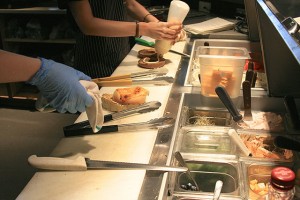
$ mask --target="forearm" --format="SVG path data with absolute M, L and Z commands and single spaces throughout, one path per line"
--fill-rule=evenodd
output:
M 33 77 L 35 73 L 40 69 L 41 63 L 40 59 L 36 58 L 33 58 L 13 53 L 1 50 L 0 51 L 0 83 L 16 82 L 20 82 L 27 81 Z
M 88 0 L 83 0 L 81 1 L 75 1 L 68 4 L 74 18 L 82 33 L 86 35 L 108 37 L 121 37 L 136 36 L 136 23 L 134 22 L 115 21 L 94 17 Z M 176 30 L 169 28 L 175 25 L 180 25 L 180 23 L 156 23 L 159 21 L 153 20 L 156 22 L 148 22 L 150 23 L 142 22 L 139 23 L 139 35 L 148 36 L 155 39 L 164 40 L 174 40 L 177 36 L 178 32 L 181 30 L 181 26 Z M 138 14 L 141 15 L 146 15 L 147 11 L 144 10 Z M 154 16 L 149 16 L 148 20 L 152 18 Z
M 155 16 L 151 15 L 150 14 L 148 10 L 138 2 L 135 0 L 127 0 L 127 8 L 129 12 L 129 14 L 137 20 L 143 22 L 157 22 L 159 21 Z

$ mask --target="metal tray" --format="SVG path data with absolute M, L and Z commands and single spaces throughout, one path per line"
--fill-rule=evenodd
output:
M 276 136 L 281 134 L 269 133 L 261 132 L 257 131 L 256 133 L 252 132 L 242 131 L 244 132 L 238 132 L 240 136 L 246 145 L 248 149 L 252 152 L 252 157 L 245 157 L 242 155 L 240 155 L 240 159 L 243 160 L 263 161 L 276 162 L 288 162 L 292 163 L 294 160 L 294 155 L 293 151 L 279 148 L 275 146 L 273 142 L 275 137 Z
M 238 198 L 242 196 L 241 191 L 242 187 L 239 187 L 242 185 L 240 175 L 240 168 L 238 162 L 234 161 L 227 162 L 229 161 L 216 160 L 212 161 L 206 160 L 185 160 L 191 172 L 191 174 L 196 181 L 199 187 L 200 187 L 200 191 L 194 191 L 190 190 L 185 187 L 188 183 L 192 183 L 191 181 L 185 173 L 176 173 L 175 184 L 173 194 L 175 196 L 183 196 L 196 195 L 200 199 L 212 195 L 214 191 L 214 187 L 217 180 L 223 180 L 223 187 L 220 195 L 232 196 Z
M 246 198 L 250 200 L 264 199 L 266 196 L 268 189 L 268 183 L 270 180 L 271 173 L 272 169 L 278 166 L 281 166 L 292 167 L 292 165 L 287 163 L 262 162 L 257 162 L 253 161 L 255 162 L 242 162 L 242 168 L 243 174 L 245 181 L 245 188 Z M 257 187 L 258 183 L 261 187 Z
M 185 125 L 205 126 L 225 126 L 230 127 L 231 125 L 232 118 L 229 112 L 228 111 L 220 110 L 207 110 L 196 108 L 188 108 L 186 112 L 186 120 Z
M 213 130 L 207 127 L 199 128 L 191 128 L 183 127 L 179 132 L 180 135 L 177 149 L 184 155 L 187 156 L 192 157 L 196 159 L 202 157 L 206 157 L 210 158 L 211 157 L 218 158 L 235 159 L 237 152 L 236 144 L 235 146 L 227 134 L 228 130 L 226 129 L 217 129 Z

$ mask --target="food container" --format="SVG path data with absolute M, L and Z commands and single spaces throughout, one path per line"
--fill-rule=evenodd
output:
M 257 132 L 257 131 L 262 132 L 271 133 L 269 132 L 280 133 L 285 131 L 285 118 L 283 114 L 281 113 L 274 112 L 268 111 L 269 112 L 261 111 L 252 111 L 252 120 L 244 120 L 249 127 L 250 128 L 239 127 L 241 126 L 237 126 L 234 128 L 247 130 Z M 239 112 L 244 116 L 244 111 Z
M 245 159 L 250 160 L 261 161 L 284 162 L 288 162 L 292 163 L 294 160 L 294 156 L 293 151 L 276 147 L 274 144 L 274 139 L 277 135 L 281 135 L 280 134 L 260 132 L 255 132 L 257 133 L 244 131 L 242 132 L 238 131 L 239 134 L 242 140 L 246 146 L 250 151 L 252 153 L 252 157 L 243 157 L 243 155 L 241 155 L 241 159 L 243 160 Z
M 246 59 L 249 59 L 249 54 L 246 48 L 232 47 L 218 47 L 200 46 L 197 50 L 197 56 L 199 59 L 200 68 L 201 90 L 201 94 L 208 97 L 217 97 L 215 92 L 215 88 L 219 85 L 225 87 L 228 93 L 231 98 L 236 98 L 240 95 L 241 83 L 243 74 L 244 66 L 246 62 Z
M 205 129 L 207 128 L 199 129 L 194 129 L 182 128 L 180 132 L 182 138 L 180 144 L 179 150 L 182 154 L 187 155 L 193 156 L 193 158 L 207 157 L 210 158 L 212 157 L 217 158 L 236 159 L 236 145 L 233 144 L 227 133 L 227 130 L 223 129 L 215 130 Z
M 278 166 L 292 167 L 285 163 L 263 162 L 242 162 L 242 168 L 244 173 L 245 181 L 245 187 L 246 195 L 247 199 L 252 200 L 261 200 L 265 199 L 268 191 L 268 187 L 271 175 L 271 173 L 272 169 Z
M 187 110 L 187 116 L 185 125 L 205 126 L 223 126 L 230 127 L 232 123 L 231 122 L 232 117 L 228 111 L 220 110 L 204 110 L 193 108 L 191 108 Z
M 221 196 L 225 195 L 229 197 L 236 198 L 241 197 L 241 188 L 242 182 L 240 178 L 240 169 L 237 161 L 228 162 L 224 160 L 218 160 L 210 161 L 206 160 L 196 161 L 186 160 L 187 165 L 191 172 L 192 177 L 194 178 L 198 185 L 201 191 L 194 191 L 185 186 L 193 183 L 185 173 L 177 173 L 176 175 L 174 191 L 173 192 L 174 196 L 187 196 L 192 195 L 200 199 L 204 199 L 208 196 L 212 196 L 215 188 L 215 183 L 219 180 L 223 181 L 223 186 L 221 192 Z

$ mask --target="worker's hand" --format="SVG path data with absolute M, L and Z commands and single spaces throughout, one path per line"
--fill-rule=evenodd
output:
M 186 32 L 183 28 L 180 33 L 180 35 L 179 33 L 176 39 L 175 40 L 175 44 L 176 42 L 185 41 L 187 38 Z
M 46 98 L 50 106 L 54 108 L 59 112 L 63 113 L 67 111 L 71 113 L 81 112 L 85 111 L 85 107 L 92 105 L 93 101 L 92 97 L 88 95 L 85 88 L 80 84 L 79 80 L 91 80 L 91 78 L 83 73 L 63 64 L 55 62 L 56 61 L 41 58 L 42 63 L 40 68 L 34 76 L 28 83 L 37 86 L 40 91 L 42 96 Z
M 178 22 L 151 22 L 147 23 L 143 23 L 143 26 L 147 27 L 146 28 L 141 30 L 146 32 L 144 34 L 142 31 L 141 35 L 144 35 L 150 37 L 154 39 L 161 40 L 166 40 L 175 41 L 175 40 L 178 36 L 180 33 L 182 29 L 182 23 Z

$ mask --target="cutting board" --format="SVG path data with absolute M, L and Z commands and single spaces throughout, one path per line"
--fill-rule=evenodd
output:
M 85 199 L 89 200 L 98 199 L 113 200 L 128 199 L 133 200 L 138 198 L 145 174 L 145 170 L 91 170 L 89 171 L 70 172 L 62 171 L 40 171 L 35 174 L 20 194 L 17 199 L 22 200 L 39 200 L 43 199 L 60 200 L 68 199 L 77 200 L 81 200 Z M 146 131 L 137 131 L 100 134 L 78 137 L 63 138 L 59 143 L 50 156 L 74 158 L 79 155 L 92 159 L 131 162 L 144 163 L 148 163 L 150 159 L 157 135 L 157 130 L 150 130 Z M 129 123 L 146 121 L 163 116 L 164 112 L 172 85 L 166 86 L 144 86 L 150 91 L 146 101 L 159 101 L 163 104 L 158 110 L 145 114 L 134 116 L 120 120 L 115 123 Z M 131 51 L 112 75 L 116 75 L 147 70 L 137 66 L 137 52 L 145 47 L 136 44 Z M 170 61 L 165 66 L 168 70 L 168 76 L 175 76 L 181 57 L 175 54 L 167 53 L 164 57 Z M 185 42 L 180 42 L 174 45 L 172 49 L 179 51 L 183 50 Z M 117 88 L 111 87 L 105 87 L 100 90 L 101 93 L 112 93 Z M 75 122 L 79 122 L 87 119 L 86 113 L 82 113 Z M 104 111 L 105 115 L 110 112 Z M 146 36 L 144 39 L 150 40 Z M 37 155 L 40 156 L 49 156 L 47 155 Z

